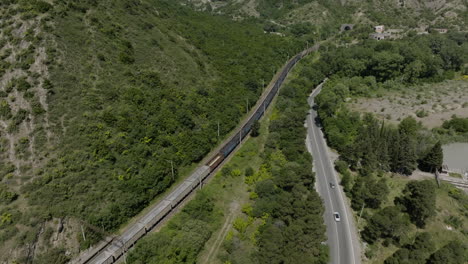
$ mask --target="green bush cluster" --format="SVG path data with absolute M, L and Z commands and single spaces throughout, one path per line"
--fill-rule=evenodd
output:
M 41 13 L 45 13 L 53 8 L 52 4 L 49 3 L 45 1 L 37 0 L 19 0 L 17 1 L 20 7 L 20 11 L 23 12 L 27 12 L 27 11 L 31 12 L 35 12 L 41 14 Z
M 463 133 L 468 133 L 468 118 L 453 117 L 452 119 L 445 121 L 444 122 L 442 126 L 443 128 L 448 129 L 452 129 L 458 133 L 462 134 Z
M 6 204 L 10 203 L 16 199 L 17 199 L 18 195 L 18 194 L 9 190 L 6 185 L 2 184 L 0 184 L 0 203 L 4 203 Z

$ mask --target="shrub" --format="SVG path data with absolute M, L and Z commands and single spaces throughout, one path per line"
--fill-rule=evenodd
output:
M 418 110 L 416 112 L 416 116 L 420 118 L 427 117 L 429 115 L 428 112 L 423 109 Z

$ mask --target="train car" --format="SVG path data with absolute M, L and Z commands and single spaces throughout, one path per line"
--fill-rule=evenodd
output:
M 235 135 L 221 150 L 222 155 L 225 157 L 227 157 L 235 148 L 240 142 L 240 131 L 238 131 Z
M 208 166 L 204 165 L 203 167 L 202 165 L 203 170 L 201 174 L 201 176 L 202 180 L 206 179 L 209 174 L 210 174 L 211 170 L 212 169 Z
M 249 123 L 250 127 L 249 129 L 250 131 L 252 127 L 256 120 L 257 122 L 261 117 L 263 113 L 263 108 L 261 105 L 256 111 L 252 117 L 251 123 L 250 121 Z
M 210 172 L 214 170 L 224 159 L 224 158 L 223 154 L 219 153 L 209 161 L 206 165 L 209 167 L 210 171 Z
M 241 130 L 240 137 L 240 141 L 241 139 L 242 140 L 247 136 L 250 131 L 249 126 L 248 128 L 246 123 L 241 129 L 240 132 Z M 240 142 L 239 140 L 239 145 L 240 143 Z
M 199 184 L 200 182 L 204 180 L 209 173 L 210 171 L 210 167 L 205 165 L 198 167 L 195 171 L 187 180 L 188 181 L 192 183 L 192 189 L 196 188 Z
M 253 125 L 255 121 L 259 120 L 260 117 L 263 111 L 263 107 L 261 106 L 259 107 L 258 107 L 254 113 L 248 121 L 243 128 L 243 132 L 241 132 L 247 135 L 250 132 Z
M 141 223 L 139 222 L 135 224 L 127 231 L 121 236 L 122 241 L 124 244 L 124 250 L 127 250 L 133 246 L 135 242 L 143 236 L 146 232 L 145 226 Z
M 168 213 L 171 209 L 171 204 L 168 200 L 163 200 L 158 203 L 158 205 L 145 215 L 140 221 L 141 223 L 145 225 L 146 232 L 147 232 Z
M 120 238 L 119 240 L 114 240 L 108 247 L 107 251 L 111 253 L 114 260 L 114 261 L 118 259 L 124 252 L 126 248 L 123 242 L 122 242 Z
M 114 262 L 114 257 L 111 253 L 106 250 L 107 251 L 105 251 L 98 255 L 93 259 L 94 261 L 94 263 L 105 264 L 110 264 Z
M 149 224 L 152 227 L 156 225 L 163 217 L 169 213 L 171 209 L 171 205 L 169 201 L 163 200 L 160 205 L 155 212 L 155 217 L 151 219 L 151 220 Z M 150 229 L 146 230 L 149 231 L 149 230 Z
M 114 263 L 114 258 L 112 255 L 107 258 L 107 259 L 102 262 L 102 264 L 110 264 Z
M 192 183 L 187 181 L 184 181 L 172 192 L 166 198 L 166 200 L 170 202 L 172 208 L 176 207 L 179 202 L 192 190 L 191 187 Z
M 274 97 L 274 92 L 270 93 L 269 93 L 265 99 L 264 104 L 264 105 L 265 111 L 266 109 L 270 104 Z
M 190 190 L 192 190 L 198 186 L 200 180 L 196 175 L 198 169 L 193 173 L 186 179 L 185 178 L 185 182 L 190 183 Z

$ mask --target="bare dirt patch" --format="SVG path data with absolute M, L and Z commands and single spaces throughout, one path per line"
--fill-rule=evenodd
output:
M 402 91 L 397 91 L 387 92 L 382 96 L 374 98 L 361 98 L 350 101 L 349 105 L 351 109 L 363 112 L 369 112 L 395 123 L 408 116 L 413 116 L 425 126 L 429 128 L 433 128 L 441 125 L 445 120 L 449 120 L 454 115 L 461 117 L 468 117 L 468 80 L 451 80 L 435 84 L 426 84 L 408 88 Z

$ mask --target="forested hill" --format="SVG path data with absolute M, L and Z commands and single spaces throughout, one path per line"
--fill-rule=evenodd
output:
M 0 54 L 2 58 L 0 66 L 0 121 L 2 153 L 0 157 L 0 262 L 60 263 L 112 232 L 145 207 L 154 198 L 187 173 L 232 129 L 255 102 L 274 73 L 287 58 L 304 45 L 292 38 L 263 33 L 262 27 L 250 21 L 236 22 L 224 17 L 197 12 L 169 1 L 151 0 L 136 1 L 122 0 L 107 1 L 79 0 L 42 1 L 10 0 L 0 2 Z M 171 171 L 171 162 L 176 170 L 173 178 Z
M 265 31 L 283 34 L 291 34 L 304 39 L 323 39 L 332 35 L 339 29 L 341 24 L 352 23 L 362 30 L 371 30 L 373 26 L 383 24 L 390 28 L 407 29 L 422 29 L 430 27 L 441 28 L 452 28 L 456 30 L 462 30 L 467 27 L 468 13 L 466 0 L 433 0 L 429 1 L 423 0 L 367 0 L 176 0 L 197 10 L 204 10 L 216 14 L 221 13 L 231 16 L 234 20 L 253 19 L 263 24 Z

